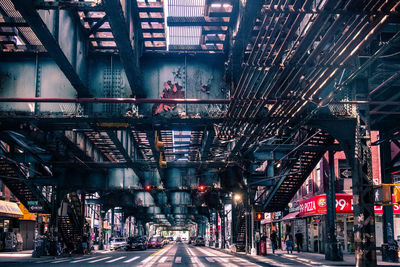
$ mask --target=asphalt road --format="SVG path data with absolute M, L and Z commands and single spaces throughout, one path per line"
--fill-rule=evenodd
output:
M 130 266 L 143 266 L 148 267 L 152 266 L 163 267 L 172 267 L 194 266 L 198 267 L 215 266 L 233 267 L 242 266 L 271 266 L 271 265 L 259 263 L 253 263 L 247 260 L 206 247 L 196 247 L 186 244 L 179 243 L 168 245 L 161 249 L 150 249 L 143 251 L 107 251 L 95 253 L 90 255 L 54 258 L 26 258 L 22 259 L 18 258 L 2 258 L 0 261 L 0 266 L 46 266 L 50 265 L 65 266 L 75 265 L 78 266 L 88 266 L 86 265 L 101 266 L 119 265 Z

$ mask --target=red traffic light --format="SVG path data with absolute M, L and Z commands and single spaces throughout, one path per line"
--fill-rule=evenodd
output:
M 151 188 L 150 184 L 149 186 L 148 184 L 145 188 L 147 189 L 145 190 L 150 190 Z
M 202 186 L 199 186 L 198 190 L 199 188 L 199 191 L 204 191 L 205 190 L 205 186 L 204 185 L 200 185 Z

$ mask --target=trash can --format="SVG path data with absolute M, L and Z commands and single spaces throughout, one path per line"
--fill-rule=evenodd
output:
M 261 256 L 265 256 L 266 254 L 266 238 L 261 238 L 260 242 L 259 243 L 259 248 L 260 254 Z
M 44 255 L 45 253 L 45 240 L 42 238 L 38 238 L 34 240 L 34 249 L 32 253 L 32 257 L 36 257 L 39 258 L 39 257 Z
M 393 242 L 388 242 L 388 252 L 389 260 L 393 262 L 399 262 L 398 253 L 399 249 L 398 245 L 396 241 L 391 241 Z

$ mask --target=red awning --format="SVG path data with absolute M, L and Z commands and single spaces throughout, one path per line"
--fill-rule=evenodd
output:
M 296 219 L 294 218 L 298 217 L 299 212 L 294 212 L 290 213 L 285 216 L 281 219 L 282 221 L 287 220 Z

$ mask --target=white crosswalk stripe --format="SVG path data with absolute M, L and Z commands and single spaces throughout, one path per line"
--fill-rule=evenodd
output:
M 106 261 L 106 263 L 110 263 L 120 260 L 124 258 L 126 258 L 126 256 L 121 256 L 123 257 L 119 257 L 111 260 Z
M 205 267 L 205 265 L 201 262 L 197 256 L 198 255 L 195 255 L 189 247 L 186 247 L 187 253 L 191 256 L 191 260 L 194 265 L 201 267 Z
M 182 257 L 176 257 L 175 262 L 176 263 L 181 263 Z
M 209 262 L 211 262 L 212 263 L 216 261 L 212 258 L 208 257 L 204 258 Z
M 85 258 L 77 260 L 71 261 L 71 263 L 75 263 L 91 260 L 99 257 L 97 256 L 95 257 L 93 257 Z
M 91 263 L 95 263 L 101 261 L 106 260 L 112 257 L 111 256 L 107 257 L 106 257 L 94 260 L 88 262 Z
M 55 264 L 60 263 L 72 260 L 70 259 L 61 259 L 59 260 L 58 260 L 50 262 L 48 263 Z
M 167 259 L 169 257 L 165 256 L 161 258 L 158 262 L 160 263 L 164 263 Z
M 229 261 L 228 259 L 224 258 L 217 258 L 216 260 L 221 263 L 221 264 L 226 265 L 230 267 L 237 267 L 239 266 Z
M 125 260 L 124 263 L 129 263 L 136 260 L 137 259 L 141 257 L 137 256 L 135 257 L 134 257 L 128 260 Z

